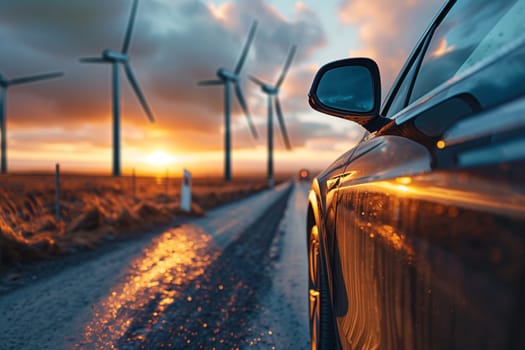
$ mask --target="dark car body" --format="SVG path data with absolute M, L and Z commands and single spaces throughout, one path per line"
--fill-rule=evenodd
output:
M 357 122 L 368 130 L 364 138 L 313 180 L 308 209 L 309 294 L 312 349 L 525 349 L 525 50 L 525 1 L 459 0 L 445 3 L 412 52 L 380 109 L 379 80 L 373 61 L 365 59 L 339 61 L 323 67 L 313 82 L 309 103 L 317 110 Z M 346 85 L 332 89 L 323 86 L 323 75 L 336 71 L 344 81 L 343 72 L 356 72 L 357 67 L 369 70 L 371 82 L 368 96 L 361 96 Z M 362 105 L 351 102 L 357 99 L 368 99 Z

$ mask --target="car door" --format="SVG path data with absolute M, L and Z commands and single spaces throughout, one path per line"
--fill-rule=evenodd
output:
M 345 349 L 483 349 L 523 348 L 524 275 L 525 187 L 525 32 L 522 19 L 525 12 L 525 1 L 492 1 L 467 0 L 449 2 L 418 45 L 384 105 L 382 115 L 391 118 L 390 122 L 360 145 L 349 160 L 340 179 L 335 217 L 335 248 L 332 252 L 332 305 L 341 347 Z

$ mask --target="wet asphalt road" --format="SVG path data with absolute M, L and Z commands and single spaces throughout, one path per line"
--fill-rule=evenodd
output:
M 308 186 L 304 183 L 292 186 L 282 186 L 211 212 L 206 219 L 194 220 L 150 238 L 128 244 L 113 252 L 61 272 L 57 275 L 0 297 L 0 309 L 5 316 L 0 321 L 0 344 L 7 349 L 107 349 L 111 348 L 128 349 L 215 349 L 304 349 L 309 347 L 308 334 L 306 243 L 304 233 L 307 193 Z

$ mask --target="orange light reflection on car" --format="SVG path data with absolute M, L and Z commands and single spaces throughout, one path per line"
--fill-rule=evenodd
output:
M 412 178 L 410 177 L 399 177 L 395 179 L 396 182 L 401 184 L 404 185 L 408 185 L 412 183 Z
M 379 226 L 374 226 L 375 231 L 378 235 L 384 239 L 389 242 L 389 244 L 397 250 L 402 251 L 409 257 L 412 257 L 414 254 L 414 250 L 403 234 L 396 232 L 392 226 L 384 224 Z
M 440 140 L 438 141 L 437 141 L 436 145 L 438 149 L 443 149 L 447 146 L 446 145 L 445 141 L 441 140 Z
M 446 205 L 457 205 L 463 207 L 493 211 L 501 214 L 524 217 L 525 215 L 525 194 L 515 191 L 510 187 L 504 192 L 500 186 L 498 194 L 491 190 L 496 187 L 488 182 L 479 178 L 475 178 L 464 180 L 458 180 L 459 177 L 442 176 L 441 174 L 437 174 L 431 179 L 425 179 L 423 180 L 412 178 L 412 183 L 408 184 L 400 184 L 398 180 L 392 181 L 381 181 L 373 183 L 355 185 L 355 188 L 368 189 L 373 192 L 382 191 L 403 197 L 407 197 L 440 202 Z

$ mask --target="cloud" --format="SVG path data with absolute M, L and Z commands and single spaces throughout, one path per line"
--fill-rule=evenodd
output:
M 218 9 L 202 1 L 186 0 L 174 1 L 153 0 L 140 2 L 130 50 L 131 64 L 144 93 L 158 120 L 153 126 L 148 123 L 122 71 L 120 76 L 122 119 L 127 129 L 123 131 L 123 138 L 131 142 L 166 143 L 178 148 L 196 151 L 222 148 L 223 106 L 222 87 L 203 88 L 195 86 L 198 80 L 214 78 L 217 68 L 224 67 L 232 69 L 238 59 L 252 21 L 257 19 L 259 27 L 243 73 L 245 94 L 250 106 L 255 105 L 253 114 L 259 127 L 266 127 L 257 106 L 262 99 L 257 86 L 246 82 L 246 73 L 254 74 L 269 81 L 276 80 L 291 44 L 297 44 L 299 49 L 288 78 L 303 89 L 283 86 L 283 92 L 289 92 L 294 99 L 282 101 L 287 113 L 300 114 L 308 111 L 305 95 L 309 81 L 297 82 L 302 76 L 295 76 L 295 66 L 301 67 L 326 41 L 320 19 L 304 5 L 298 6 L 292 18 L 284 18 L 278 10 L 262 0 L 227 2 Z M 77 58 L 99 56 L 104 48 L 120 49 L 129 16 L 131 1 L 113 0 L 72 1 L 68 0 L 19 0 L 0 2 L 0 72 L 8 77 L 59 70 L 66 72 L 64 78 L 9 88 L 8 97 L 8 137 L 21 140 L 40 128 L 41 137 L 35 138 L 36 143 L 51 139 L 57 142 L 72 142 L 71 135 L 82 133 L 82 142 L 87 142 L 91 136 L 93 146 L 108 142 L 107 136 L 96 132 L 85 134 L 91 124 L 111 126 L 111 70 L 108 65 L 80 64 Z M 244 135 L 247 131 L 246 124 L 237 103 L 232 101 L 234 128 Z M 244 140 L 245 136 L 234 135 L 236 147 L 251 147 L 254 141 Z M 142 130 L 147 140 L 134 139 L 129 130 Z M 9 130 L 21 131 L 10 135 Z M 162 131 L 154 135 L 150 130 Z M 290 118 L 290 124 L 299 121 Z M 25 137 L 22 130 L 29 130 Z
M 340 5 L 340 21 L 345 24 L 355 26 L 358 32 L 362 48 L 350 51 L 350 56 L 367 56 L 375 59 L 380 67 L 382 78 L 383 91 L 386 92 L 395 78 L 418 39 L 429 24 L 443 2 L 439 0 L 404 0 L 400 1 L 380 0 L 343 0 Z

